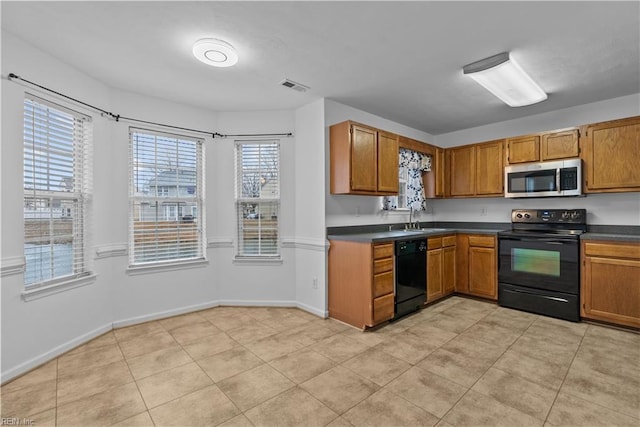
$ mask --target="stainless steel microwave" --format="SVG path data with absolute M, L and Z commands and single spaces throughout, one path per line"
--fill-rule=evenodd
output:
M 505 166 L 505 198 L 537 197 L 580 196 L 582 192 L 582 163 L 580 158 L 564 160 Z

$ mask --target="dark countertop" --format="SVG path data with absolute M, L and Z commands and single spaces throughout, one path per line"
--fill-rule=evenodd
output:
M 495 235 L 499 232 L 505 229 L 480 229 L 458 228 L 425 228 L 427 229 L 406 231 L 400 230 L 384 231 L 344 234 L 331 234 L 326 237 L 330 240 L 334 240 L 353 241 L 367 243 L 376 243 L 388 241 L 392 241 L 419 238 L 425 238 L 433 236 L 439 236 L 457 233 L 476 234 L 484 234 Z
M 501 231 L 511 229 L 511 223 L 454 222 L 420 222 L 421 229 L 407 232 L 403 231 L 404 223 L 331 227 L 327 228 L 327 239 L 332 240 L 337 240 L 376 243 L 380 242 L 414 238 L 423 238 L 456 233 L 475 234 L 485 234 L 494 235 Z M 640 242 L 640 226 L 632 225 L 588 225 L 588 231 L 580 236 L 581 241 L 603 241 Z M 389 231 L 389 226 L 394 229 Z
M 584 241 L 610 241 L 631 242 L 640 243 L 640 235 L 627 234 L 605 233 L 588 232 L 581 235 L 580 239 Z

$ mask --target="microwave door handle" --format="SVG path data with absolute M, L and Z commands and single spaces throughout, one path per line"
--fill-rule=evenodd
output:
M 561 184 L 560 180 L 561 174 L 561 168 L 557 168 L 556 171 L 556 189 L 558 193 L 561 193 Z

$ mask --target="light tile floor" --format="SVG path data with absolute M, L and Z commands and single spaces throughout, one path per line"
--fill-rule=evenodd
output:
M 88 426 L 109 425 L 132 426 L 316 426 L 380 425 L 385 426 L 640 426 L 640 335 L 584 323 L 572 323 L 502 308 L 489 303 L 455 296 L 375 331 L 362 332 L 332 320 L 323 320 L 297 309 L 221 307 L 112 331 L 1 387 L 2 416 L 31 420 L 38 426 Z

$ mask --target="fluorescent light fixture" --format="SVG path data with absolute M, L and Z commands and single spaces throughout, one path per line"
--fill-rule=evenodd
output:
M 546 100 L 548 96 L 519 65 L 507 52 L 504 52 L 467 65 L 463 67 L 463 73 L 468 75 L 485 88 L 509 106 L 516 107 L 531 105 Z
M 229 67 L 235 65 L 238 61 L 238 55 L 235 49 L 228 43 L 218 39 L 208 38 L 198 40 L 193 47 L 193 54 L 197 59 L 206 64 L 217 67 Z

